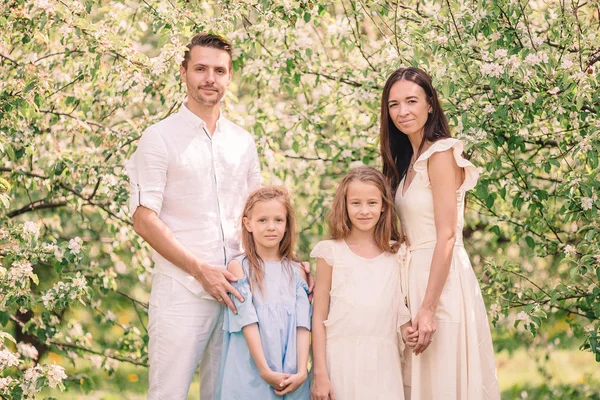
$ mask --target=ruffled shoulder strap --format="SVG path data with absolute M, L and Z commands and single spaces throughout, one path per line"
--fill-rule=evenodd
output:
M 424 180 L 426 185 L 430 185 L 428 172 L 427 168 L 428 164 L 428 160 L 434 153 L 448 151 L 446 150 L 452 149 L 455 160 L 458 166 L 464 169 L 465 173 L 465 179 L 458 191 L 467 191 L 476 186 L 479 175 L 479 172 L 473 164 L 462 156 L 464 149 L 464 143 L 456 138 L 447 138 L 435 142 L 418 158 L 413 167 L 416 173 L 421 175 Z
M 333 266 L 335 257 L 334 256 L 334 250 L 335 242 L 332 240 L 325 240 L 319 242 L 313 249 L 310 254 L 310 258 L 322 258 L 331 266 Z

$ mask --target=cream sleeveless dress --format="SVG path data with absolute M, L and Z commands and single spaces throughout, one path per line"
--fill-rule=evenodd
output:
M 436 142 L 418 158 L 414 165 L 416 175 L 403 195 L 404 178 L 397 191 L 395 202 L 410 249 L 407 264 L 403 274 L 403 287 L 408 296 L 408 302 L 411 315 L 416 316 L 426 291 L 436 239 L 436 231 L 434 219 L 433 197 L 428 174 L 428 159 L 433 153 L 451 150 L 458 166 L 464 169 L 465 180 L 456 193 L 458 210 L 457 235 L 449 275 L 442 292 L 436 314 L 437 330 L 434 335 L 432 344 L 419 356 L 410 356 L 410 374 L 405 375 L 405 384 L 411 386 L 411 400 L 432 400 L 436 399 L 451 400 L 469 400 L 500 399 L 494 359 L 494 352 L 487 315 L 480 288 L 463 244 L 462 233 L 464 221 L 465 193 L 476 185 L 479 174 L 474 165 L 462 157 L 464 144 L 453 137 Z
M 324 323 L 326 327 L 326 361 L 333 392 L 337 400 L 404 400 L 401 364 L 401 340 L 398 335 L 399 326 L 411 320 L 408 310 L 404 304 L 400 289 L 400 267 L 396 254 L 383 253 L 373 259 L 367 259 L 354 254 L 343 240 L 326 240 L 318 243 L 311 253 L 311 257 L 324 259 L 332 268 L 332 282 L 330 296 L 330 307 L 328 318 Z

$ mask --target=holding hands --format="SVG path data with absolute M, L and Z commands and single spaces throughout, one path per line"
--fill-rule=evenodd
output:
M 408 322 L 401 326 L 401 332 L 402 338 L 406 346 L 413 350 L 416 347 L 419 333 L 417 329 L 413 328 L 410 322 Z
M 418 335 L 417 343 L 413 350 L 414 354 L 418 355 L 424 352 L 428 346 L 432 343 L 434 334 L 436 330 L 436 325 L 435 312 L 427 308 L 421 307 L 413 320 L 412 324 L 414 328 L 410 328 L 415 330 Z

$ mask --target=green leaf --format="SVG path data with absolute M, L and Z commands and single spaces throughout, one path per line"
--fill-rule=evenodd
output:
M 526 236 L 525 239 L 526 242 L 529 247 L 533 249 L 535 246 L 535 242 L 533 238 L 529 236 Z

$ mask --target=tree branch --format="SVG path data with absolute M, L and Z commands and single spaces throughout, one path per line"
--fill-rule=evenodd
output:
M 8 212 L 6 215 L 9 219 L 13 218 L 31 211 L 45 209 L 59 208 L 67 205 L 67 200 L 53 201 L 51 200 L 49 201 L 42 199 L 40 200 L 34 201 L 19 209 Z

